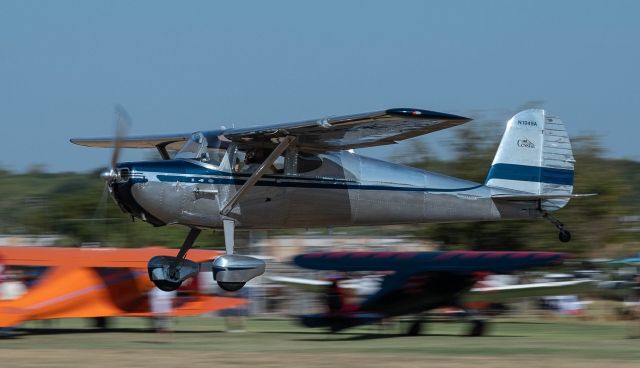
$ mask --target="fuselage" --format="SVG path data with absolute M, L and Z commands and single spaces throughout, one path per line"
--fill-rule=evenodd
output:
M 539 214 L 533 203 L 496 203 L 491 198 L 492 194 L 508 192 L 469 181 L 362 156 L 346 151 L 323 153 L 295 160 L 285 159 L 282 166 L 261 177 L 254 187 L 250 188 L 228 215 L 235 220 L 238 227 L 268 229 L 418 223 L 461 221 L 484 221 L 535 217 Z M 121 179 L 111 184 L 112 195 L 124 210 L 155 225 L 178 224 L 194 227 L 218 228 L 222 226 L 221 209 L 252 174 L 237 170 L 232 165 L 216 164 L 194 159 L 174 159 L 170 160 L 123 163 L 117 166 L 122 173 Z

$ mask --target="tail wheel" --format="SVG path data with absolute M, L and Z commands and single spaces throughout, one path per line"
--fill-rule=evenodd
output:
M 565 230 L 561 230 L 559 233 L 559 240 L 564 243 L 569 242 L 571 239 L 571 234 L 569 231 Z

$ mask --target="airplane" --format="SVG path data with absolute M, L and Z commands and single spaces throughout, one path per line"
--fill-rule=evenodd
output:
M 418 335 L 430 316 L 425 314 L 438 308 L 455 308 L 462 311 L 454 316 L 471 321 L 470 336 L 481 336 L 486 330 L 486 322 L 482 317 L 482 308 L 518 298 L 582 293 L 594 290 L 594 280 L 574 280 L 554 282 L 539 282 L 509 285 L 498 284 L 489 278 L 488 274 L 504 273 L 561 263 L 567 255 L 552 252 L 466 251 L 400 252 L 374 252 L 357 251 L 353 252 L 316 252 L 299 255 L 293 258 L 294 264 L 302 268 L 325 271 L 354 272 L 385 272 L 375 289 L 370 287 L 371 279 L 362 283 L 329 281 L 325 280 L 313 280 L 282 276 L 269 276 L 271 281 L 327 294 L 329 312 L 299 316 L 300 322 L 307 327 L 328 327 L 332 333 L 349 328 L 374 323 L 391 318 L 408 315 L 417 316 L 407 330 L 407 335 Z M 360 289 L 366 289 L 359 303 L 351 304 L 335 299 L 345 287 L 354 290 L 359 294 Z
M 201 267 L 210 267 L 219 286 L 228 291 L 239 290 L 248 281 L 264 273 L 265 263 L 257 258 L 234 254 L 234 233 L 236 228 L 269 229 L 476 221 L 546 218 L 559 230 L 559 240 L 569 242 L 571 235 L 564 224 L 549 214 L 566 205 L 570 199 L 592 194 L 572 194 L 575 162 L 568 135 L 561 120 L 540 109 L 530 109 L 518 113 L 510 119 L 484 183 L 478 183 L 358 155 L 353 149 L 389 144 L 460 125 L 472 120 L 461 116 L 413 108 L 396 108 L 375 112 L 256 127 L 223 129 L 182 134 L 125 137 L 124 131 L 131 120 L 122 108 L 116 107 L 117 130 L 114 138 L 71 139 L 72 143 L 86 147 L 113 147 L 110 169 L 101 174 L 113 198 L 123 211 L 154 226 L 183 225 L 190 229 L 177 255 L 152 258 L 148 264 L 150 278 L 162 290 L 175 290 L 186 279 L 196 274 Z M 220 229 L 224 231 L 226 253 L 204 266 L 185 258 L 202 229 Z M 123 148 L 148 148 L 157 150 L 163 160 L 118 163 L 119 151 Z
M 23 295 L 14 300 L 0 300 L 0 328 L 15 326 L 26 321 L 65 318 L 95 318 L 132 316 L 136 317 L 153 316 L 147 294 L 154 285 L 149 281 L 146 268 L 148 259 L 153 255 L 174 253 L 171 249 L 155 247 L 139 249 L 93 248 L 10 247 L 0 247 L 0 259 L 4 268 L 20 269 L 24 272 L 34 273 L 36 277 Z M 196 293 L 186 298 L 178 298 L 170 315 L 175 316 L 191 316 L 240 306 L 247 303 L 246 299 L 214 296 Z M 203 261 L 217 256 L 222 252 L 205 250 L 194 250 L 192 255 L 196 260 Z

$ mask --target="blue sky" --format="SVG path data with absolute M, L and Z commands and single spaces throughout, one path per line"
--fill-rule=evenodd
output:
M 109 150 L 81 148 L 67 142 L 71 136 L 109 136 L 113 130 L 113 105 L 121 102 L 135 121 L 130 134 L 153 134 L 256 125 L 408 106 L 479 117 L 479 124 L 492 119 L 504 120 L 521 107 L 532 104 L 544 107 L 564 120 L 571 135 L 594 133 L 601 136 L 610 156 L 640 160 L 640 151 L 637 109 L 640 105 L 640 21 L 640 1 L 321 1 L 313 2 L 291 1 L 201 1 L 5 1 L 0 2 L 0 103 L 2 127 L 1 165 L 20 172 L 35 164 L 44 164 L 49 171 L 86 170 L 107 165 Z M 441 146 L 445 132 L 428 137 L 429 144 Z M 371 150 L 371 155 L 390 156 L 392 150 Z M 134 159 L 143 156 L 127 153 L 124 158 Z

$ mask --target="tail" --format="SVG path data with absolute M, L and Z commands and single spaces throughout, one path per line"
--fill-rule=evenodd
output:
M 564 207 L 572 196 L 574 176 L 574 159 L 569 138 L 563 123 L 560 119 L 547 114 L 545 110 L 539 109 L 528 109 L 520 112 L 513 116 L 507 123 L 506 129 L 486 179 L 485 185 L 496 188 L 503 188 L 523 192 L 519 195 L 497 195 L 505 199 L 528 198 L 535 198 L 540 200 L 541 209 L 545 211 L 553 211 Z

